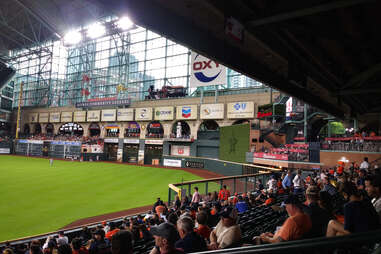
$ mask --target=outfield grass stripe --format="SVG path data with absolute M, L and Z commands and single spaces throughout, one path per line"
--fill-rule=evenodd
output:
M 48 160 L 39 158 L 8 156 L 0 156 L 0 219 L 0 241 L 53 231 L 58 229 L 76 220 L 137 207 L 149 205 L 155 202 L 156 196 L 166 200 L 168 195 L 168 184 L 178 182 L 190 180 L 196 180 L 201 178 L 184 171 L 119 164 L 95 162 L 54 161 L 53 167 L 50 167 Z

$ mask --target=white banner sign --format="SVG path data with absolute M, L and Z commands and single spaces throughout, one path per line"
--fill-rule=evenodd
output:
M 145 140 L 145 144 L 158 145 L 162 145 L 163 144 L 163 140 Z
M 102 121 L 115 121 L 116 119 L 116 110 L 114 109 L 108 109 L 106 110 L 102 110 Z
M 224 104 L 202 104 L 200 108 L 200 119 L 224 119 Z
M 104 138 L 104 143 L 118 143 L 118 138 L 106 138 L 105 140 Z
M 226 67 L 213 60 L 211 60 L 195 52 L 192 52 L 191 57 L 191 68 L 190 87 L 210 86 L 213 85 L 224 85 L 226 82 Z
M 190 146 L 173 145 L 171 147 L 171 155 L 184 156 L 190 156 Z
M 133 108 L 127 108 L 123 109 L 118 109 L 117 112 L 117 121 L 133 121 L 134 116 L 134 112 Z
M 163 164 L 164 166 L 173 167 L 181 167 L 181 160 L 168 159 L 164 159 Z
M 174 118 L 174 107 L 157 107 L 156 109 L 155 107 L 155 111 L 154 118 L 156 120 L 173 120 Z
M 86 111 L 77 111 L 75 112 L 74 113 L 74 122 L 86 122 Z
M 139 144 L 139 139 L 124 139 L 124 143 L 127 144 Z
M 0 154 L 10 154 L 10 148 L 0 148 Z
M 72 122 L 73 118 L 73 113 L 71 112 L 62 112 L 61 115 L 61 122 L 65 122 L 64 123 L 68 122 Z
M 197 118 L 198 109 L 197 105 L 185 105 L 183 106 L 177 106 L 176 111 L 176 119 L 181 120 L 196 120 Z
M 49 122 L 53 123 L 57 123 L 60 122 L 60 113 L 58 112 L 53 112 L 55 113 L 50 113 L 50 118 Z
M 49 121 L 49 113 L 40 113 L 39 116 L 39 122 L 42 123 L 48 123 Z
M 254 102 L 236 102 L 234 103 L 228 103 L 227 106 L 227 118 L 230 119 L 235 119 L 250 118 L 254 118 Z
M 87 122 L 99 122 L 100 120 L 100 110 L 95 110 L 93 111 L 88 111 L 87 114 Z
M 135 120 L 138 121 L 148 121 L 152 120 L 152 108 L 136 108 L 135 113 Z

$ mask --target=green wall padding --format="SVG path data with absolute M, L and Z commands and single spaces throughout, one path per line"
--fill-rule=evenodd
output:
M 246 154 L 249 150 L 250 124 L 241 124 L 237 125 L 222 127 L 220 129 L 220 140 L 219 155 L 219 159 L 224 160 L 237 162 L 246 163 Z

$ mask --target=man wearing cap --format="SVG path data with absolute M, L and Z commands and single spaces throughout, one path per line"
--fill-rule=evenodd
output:
M 186 217 L 180 217 L 178 221 L 177 222 L 177 229 L 179 233 L 181 239 L 180 239 L 175 243 L 175 247 L 182 250 L 186 253 L 198 252 L 205 251 L 207 250 L 205 240 L 199 235 L 194 231 L 194 225 L 193 221 L 190 217 L 184 216 Z
M 219 214 L 221 218 L 215 229 L 211 232 L 210 237 L 210 244 L 207 248 L 211 250 L 222 249 L 232 247 L 238 247 L 241 241 L 241 232 L 240 228 L 237 224 L 237 210 L 229 205 L 223 209 Z
M 176 230 L 175 226 L 170 223 L 163 223 L 158 226 L 156 226 L 152 227 L 150 231 L 153 236 L 154 236 L 155 240 L 155 246 L 150 253 L 151 254 L 180 254 L 184 253 L 182 250 L 175 248 L 175 244 L 179 237 L 177 230 Z
M 90 254 L 102 254 L 109 253 L 110 251 L 110 244 L 108 240 L 108 239 L 105 238 L 105 233 L 102 229 L 98 229 L 94 234 L 94 239 L 89 240 L 88 243 L 90 244 L 89 251 Z
M 311 221 L 312 225 L 311 229 L 305 237 L 320 237 L 325 236 L 328 224 L 331 218 L 331 216 L 327 210 L 321 208 L 318 203 L 319 199 L 319 193 L 320 191 L 318 187 L 312 185 L 307 188 L 306 193 L 306 205 L 303 209 L 304 213 L 310 216 Z
M 290 194 L 284 202 L 285 208 L 289 216 L 278 231 L 274 234 L 269 232 L 263 233 L 258 237 L 253 238 L 256 244 L 265 243 L 276 243 L 284 241 L 290 241 L 299 239 L 305 235 L 311 228 L 312 225 L 309 216 L 304 213 L 302 209 L 302 205 L 298 197 Z

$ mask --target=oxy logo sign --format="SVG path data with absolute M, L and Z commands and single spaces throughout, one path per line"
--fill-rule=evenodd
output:
M 209 59 L 205 57 L 194 52 L 192 52 L 191 61 L 192 59 L 191 67 L 192 65 L 191 87 L 208 86 L 213 85 L 220 85 L 226 83 L 226 68 L 217 62 Z
M 187 106 L 183 106 L 182 109 L 182 117 L 187 118 L 189 118 L 191 115 L 191 107 Z

